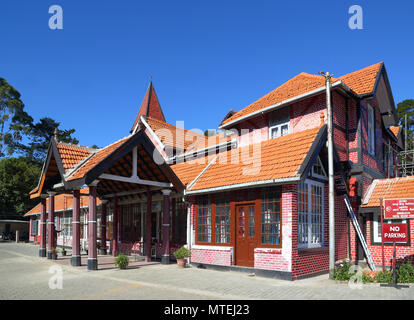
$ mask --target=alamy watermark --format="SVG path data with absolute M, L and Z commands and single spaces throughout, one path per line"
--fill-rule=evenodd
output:
M 59 5 L 53 5 L 49 7 L 49 14 L 53 14 L 52 15 L 49 19 L 48 24 L 50 29 L 53 30 L 59 30 L 63 29 L 63 10 L 61 6 Z
M 352 15 L 349 19 L 348 21 L 348 25 L 351 30 L 362 30 L 363 28 L 363 10 L 361 6 L 359 5 L 353 5 L 349 7 L 348 12 L 348 13 Z
M 62 266 L 54 265 L 49 268 L 48 273 L 53 275 L 49 278 L 48 284 L 49 288 L 53 290 L 58 289 L 63 289 L 63 271 L 61 267 Z

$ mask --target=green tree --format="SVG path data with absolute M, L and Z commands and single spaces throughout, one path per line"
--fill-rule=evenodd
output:
M 15 152 L 22 154 L 25 158 L 34 163 L 40 164 L 41 165 L 46 157 L 47 151 L 50 141 L 54 136 L 54 132 L 57 127 L 58 129 L 58 140 L 62 142 L 70 143 L 74 144 L 78 144 L 80 142 L 75 138 L 71 136 L 75 133 L 75 129 L 71 129 L 67 130 L 59 129 L 60 123 L 50 118 L 46 117 L 41 119 L 36 124 L 31 124 L 30 129 L 27 135 L 28 141 L 25 145 L 20 143 L 14 148 Z
M 20 93 L 3 78 L 0 77 L 0 157 L 7 155 L 11 155 L 14 151 L 12 147 L 22 140 L 23 136 L 30 131 L 30 126 L 33 120 L 24 110 L 24 105 L 20 98 Z
M 20 216 L 32 208 L 39 200 L 31 200 L 29 197 L 29 193 L 37 184 L 41 169 L 37 166 L 30 163 L 25 158 L 19 157 L 21 158 L 4 158 L 0 160 L 0 216 L 5 217 Z
M 397 113 L 399 121 L 399 125 L 400 125 L 404 126 L 404 130 L 405 130 L 405 115 L 407 115 L 407 150 L 410 150 L 414 148 L 413 134 L 414 130 L 414 100 L 412 99 L 407 99 L 397 104 Z M 405 136 L 403 136 L 403 141 L 405 138 Z

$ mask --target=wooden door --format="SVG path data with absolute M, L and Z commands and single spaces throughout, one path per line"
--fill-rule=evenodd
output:
M 256 246 L 256 232 L 255 227 L 256 223 L 255 219 L 255 205 L 253 202 L 252 204 L 240 205 L 236 205 L 236 215 L 235 248 L 235 265 L 243 266 L 254 267 L 254 249 Z

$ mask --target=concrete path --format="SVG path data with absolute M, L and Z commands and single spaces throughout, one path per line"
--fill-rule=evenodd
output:
M 377 284 L 362 285 L 362 289 L 351 289 L 348 285 L 329 280 L 326 275 L 293 282 L 256 277 L 252 277 L 242 273 L 216 271 L 193 268 L 180 269 L 175 264 L 163 265 L 156 263 L 147 264 L 140 262 L 134 262 L 133 268 L 125 270 L 113 269 L 108 259 L 105 267 L 97 271 L 89 271 L 84 267 L 71 267 L 68 262 L 68 257 L 64 260 L 53 261 L 38 257 L 38 246 L 30 244 L 0 243 L 0 299 L 160 299 L 175 300 L 220 299 L 272 299 L 276 300 L 289 299 L 414 299 L 414 285 L 407 289 L 382 288 Z M 50 289 L 58 286 L 59 273 L 61 278 L 62 289 Z

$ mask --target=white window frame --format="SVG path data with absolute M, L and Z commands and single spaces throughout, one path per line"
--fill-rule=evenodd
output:
M 269 126 L 269 139 L 272 139 L 289 134 L 290 132 L 290 122 L 288 119 L 288 121 L 283 123 L 271 126 Z M 287 133 L 283 134 L 283 135 L 281 134 L 282 130 L 282 126 L 283 127 L 286 126 L 287 126 Z M 275 136 L 272 135 L 272 131 L 274 130 L 277 129 L 277 132 Z
M 375 115 L 374 108 L 369 104 L 368 103 L 367 114 L 367 125 L 368 145 L 368 153 L 373 156 L 375 156 Z
M 381 235 L 379 233 L 379 227 L 381 224 L 381 220 L 380 213 L 373 213 L 372 228 L 372 237 L 373 243 L 377 245 L 382 243 Z M 393 222 L 390 220 L 383 220 L 384 224 L 387 223 L 391 224 Z M 400 223 L 407 223 L 407 220 L 403 219 Z M 398 241 L 397 244 L 399 243 L 402 244 L 406 244 Z
M 307 202 L 308 200 L 307 209 L 307 234 L 308 232 L 307 239 L 307 243 L 299 243 L 299 233 L 298 236 L 298 248 L 302 249 L 305 248 L 318 248 L 324 246 L 324 222 L 325 218 L 324 203 L 324 183 L 319 182 L 312 180 L 307 179 L 302 183 L 307 185 Z M 320 187 L 322 189 L 321 192 L 321 238 L 319 243 L 312 243 L 312 204 L 311 200 L 312 200 L 311 194 L 312 186 Z M 298 224 L 299 222 L 299 218 L 300 210 L 298 205 Z M 297 229 L 299 231 L 299 224 Z
M 327 175 L 323 165 L 321 161 L 319 156 L 318 156 L 313 166 L 312 167 L 312 176 L 315 177 L 320 178 L 326 180 L 328 176 Z M 323 174 L 321 175 L 317 173 L 316 174 L 314 170 L 315 164 L 317 164 L 321 167 L 322 171 Z

